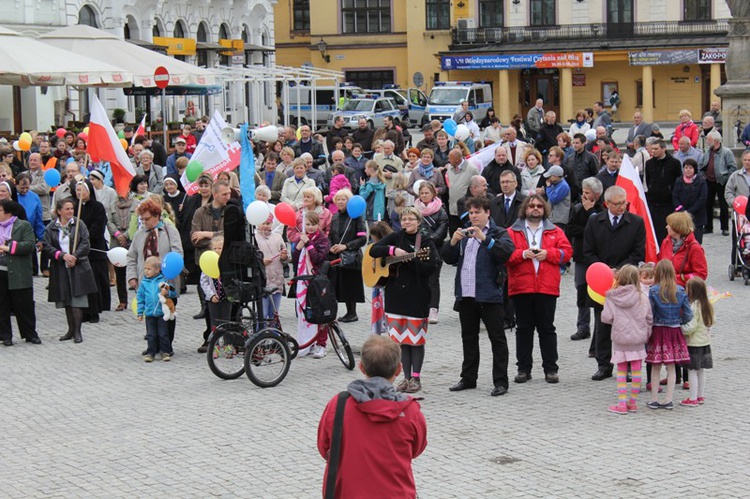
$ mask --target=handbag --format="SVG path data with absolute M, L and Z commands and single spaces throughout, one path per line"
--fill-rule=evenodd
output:
M 341 261 L 340 268 L 347 269 L 360 270 L 362 262 L 362 254 L 360 250 L 343 250 L 339 255 Z

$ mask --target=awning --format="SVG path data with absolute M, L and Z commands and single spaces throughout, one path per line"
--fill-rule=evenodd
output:
M 275 52 L 275 48 L 274 47 L 270 47 L 251 44 L 249 43 L 245 43 L 244 46 L 244 50 L 247 51 L 252 51 L 271 52 Z
M 198 41 L 196 44 L 196 49 L 199 50 L 224 51 L 226 48 L 216 43 L 210 42 L 202 42 Z
M 104 31 L 83 25 L 74 25 L 52 31 L 40 36 L 39 40 L 47 44 L 61 48 L 122 67 L 132 72 L 134 86 L 139 87 L 156 87 L 153 75 L 157 67 L 164 66 L 170 74 L 170 85 L 183 86 L 187 85 L 208 86 L 215 85 L 214 71 L 186 63 L 173 58 L 132 44 Z M 43 61 L 48 62 L 47 56 Z
M 132 85 L 133 75 L 126 69 L 108 61 L 103 61 L 81 55 L 61 48 L 53 47 L 31 38 L 24 37 L 16 32 L 0 26 L 0 84 L 23 86 L 52 86 L 71 85 L 81 87 L 122 87 Z
M 140 47 L 150 50 L 157 51 L 161 53 L 166 53 L 166 47 L 158 45 L 148 41 L 132 39 L 128 39 L 124 41 L 126 41 Z

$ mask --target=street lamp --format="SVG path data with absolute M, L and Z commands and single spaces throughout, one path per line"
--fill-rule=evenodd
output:
M 328 55 L 327 51 L 328 45 L 322 37 L 318 43 L 317 42 L 317 47 L 321 55 L 321 56 L 326 63 L 330 63 L 330 55 Z

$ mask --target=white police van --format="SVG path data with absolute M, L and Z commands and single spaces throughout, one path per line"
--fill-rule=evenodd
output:
M 327 120 L 331 113 L 335 112 L 355 96 L 364 92 L 361 88 L 348 83 L 337 86 L 315 86 L 315 115 L 316 124 L 315 128 L 319 128 L 325 125 Z M 297 127 L 303 124 L 309 125 L 313 122 L 312 93 L 312 86 L 303 85 L 295 86 L 290 86 L 288 92 L 288 103 L 286 96 L 282 92 L 282 104 L 288 109 L 291 126 Z
M 422 91 L 417 88 L 402 89 L 396 84 L 385 84 L 383 89 L 371 90 L 365 90 L 366 93 L 393 99 L 396 104 L 401 111 L 401 118 L 402 126 L 416 126 L 420 124 L 425 113 L 427 105 L 427 97 Z
M 429 95 L 427 107 L 422 122 L 424 124 L 432 120 L 437 120 L 441 122 L 453 117 L 454 113 L 460 109 L 462 101 L 468 101 L 469 109 L 472 113 L 475 121 L 479 123 L 486 115 L 487 111 L 492 105 L 492 90 L 490 84 L 482 82 L 474 82 L 454 81 L 452 82 L 436 82 Z

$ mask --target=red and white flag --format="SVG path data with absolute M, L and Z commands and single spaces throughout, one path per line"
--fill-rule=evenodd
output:
M 135 142 L 136 137 L 140 135 L 144 135 L 145 137 L 146 131 L 145 126 L 146 118 L 146 114 L 144 113 L 141 123 L 140 123 L 131 139 L 131 141 L 130 145 L 133 146 Z
M 106 111 L 96 95 L 92 95 L 91 104 L 91 116 L 89 124 L 87 151 L 95 161 L 109 161 L 116 190 L 120 196 L 127 198 L 129 190 L 129 183 L 135 175 L 135 170 L 111 124 Z
M 648 207 L 642 182 L 628 155 L 624 155 L 619 173 L 616 182 L 617 185 L 625 189 L 630 212 L 640 216 L 644 220 L 646 232 L 646 262 L 657 262 L 658 259 L 659 247 L 650 212 Z

